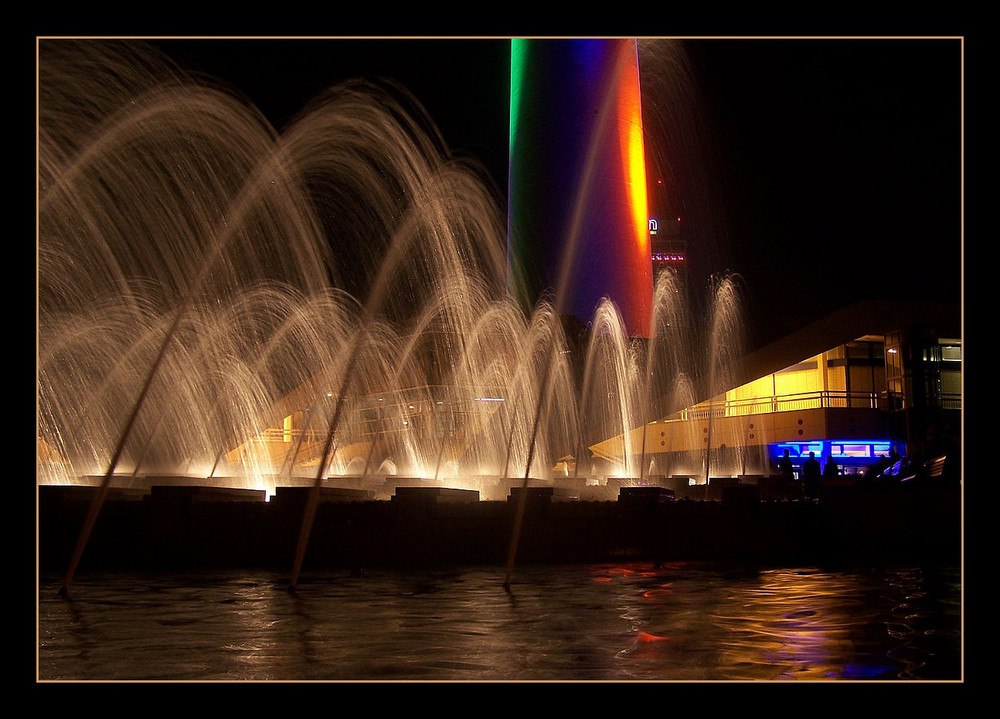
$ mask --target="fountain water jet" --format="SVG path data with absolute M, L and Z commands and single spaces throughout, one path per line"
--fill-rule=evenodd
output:
M 569 293 L 572 285 L 580 280 L 573 274 L 580 271 L 580 249 L 586 248 L 588 257 L 595 260 L 600 254 L 592 255 L 591 247 L 595 242 L 588 224 L 595 199 L 606 200 L 607 176 L 602 175 L 610 157 L 624 156 L 627 168 L 625 172 L 632 190 L 626 199 L 623 226 L 613 223 L 614 232 L 623 232 L 623 242 L 631 241 L 632 220 L 639 215 L 645 227 L 645 178 L 642 163 L 641 119 L 639 115 L 638 73 L 635 44 L 628 41 L 589 44 L 584 51 L 591 61 L 605 55 L 599 62 L 609 77 L 587 85 L 590 90 L 597 88 L 605 91 L 592 124 L 586 121 L 582 166 L 577 187 L 569 193 L 571 208 L 565 233 L 558 235 L 561 244 L 556 261 L 554 292 L 555 315 L 561 315 L 577 298 Z M 549 357 L 543 366 L 541 394 L 537 401 L 529 451 L 529 462 L 519 498 L 504 584 L 509 589 L 526 499 L 531 457 L 541 415 L 548 401 L 550 389 L 550 377 L 558 348 L 554 341 L 549 348 Z M 638 297 L 628 308 L 641 319 L 648 310 L 649 300 L 641 290 L 642 281 L 649 279 L 650 266 L 648 257 L 640 257 L 632 268 L 627 261 L 618 263 L 617 270 L 635 269 L 631 277 L 640 287 L 631 289 Z M 520 119 L 512 101 L 511 123 L 516 126 Z M 521 227 L 512 227 L 511 238 L 520 240 Z M 623 98 L 635 101 L 623 111 L 620 105 Z M 545 41 L 533 46 L 532 51 L 546 50 Z M 521 54 L 528 55 L 529 49 L 521 42 Z M 526 276 L 522 269 L 514 275 L 520 277 Z
M 578 474 L 592 440 L 627 434 L 700 398 L 700 380 L 676 286 L 658 277 L 653 304 L 654 335 L 646 345 L 629 339 L 612 301 L 595 308 L 591 335 L 582 346 L 570 342 L 562 315 L 572 270 L 565 262 L 554 292 L 526 312 L 506 297 L 506 233 L 500 208 L 476 166 L 449 156 L 426 119 L 409 115 L 415 104 L 396 89 L 350 83 L 321 95 L 280 135 L 235 97 L 165 70 L 118 83 L 93 80 L 102 108 L 81 116 L 72 112 L 94 68 L 118 62 L 103 56 L 104 44 L 73 43 L 40 52 L 39 325 L 39 482 L 76 483 L 99 467 L 105 485 L 163 474 L 182 474 L 203 466 L 203 474 L 237 486 L 275 488 L 308 472 L 312 488 L 299 537 L 290 587 L 299 579 L 319 489 L 332 473 L 376 480 L 390 475 L 472 483 L 471 476 L 556 482 L 567 476 L 570 455 Z M 626 475 L 645 476 L 648 454 L 627 441 L 616 452 Z M 571 258 L 581 226 L 586 193 L 581 188 L 565 252 Z M 521 493 L 505 581 L 509 587 L 526 492 Z M 614 421 L 591 437 L 583 426 L 598 409 Z M 582 188 L 595 181 L 595 160 L 590 156 Z M 581 379 L 579 357 L 590 358 Z

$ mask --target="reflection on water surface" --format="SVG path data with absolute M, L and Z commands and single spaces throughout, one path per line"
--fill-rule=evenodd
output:
M 295 594 L 287 592 L 287 576 L 267 571 L 232 571 L 194 574 L 81 574 L 75 581 L 72 601 L 58 598 L 60 577 L 43 577 L 39 590 L 38 673 L 39 680 L 133 680 L 228 681 L 251 680 L 600 681 L 649 680 L 961 680 L 961 583 L 958 569 L 901 567 L 866 571 L 830 571 L 817 568 L 747 570 L 708 564 L 677 563 L 660 566 L 633 564 L 518 568 L 510 594 L 502 590 L 503 570 L 497 567 L 320 573 L 304 576 Z

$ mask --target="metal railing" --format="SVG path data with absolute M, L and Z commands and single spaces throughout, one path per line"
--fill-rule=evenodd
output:
M 960 410 L 962 407 L 962 395 L 955 393 L 946 393 L 941 395 L 941 402 L 942 409 L 951 410 Z
M 844 408 L 881 410 L 886 411 L 905 408 L 901 397 L 887 392 L 853 392 L 824 390 L 818 391 L 741 399 L 732 399 L 708 401 L 680 411 L 674 418 L 686 421 L 722 417 L 744 416 L 816 409 Z M 942 394 L 940 400 L 942 409 L 961 409 L 962 399 L 961 394 Z
M 828 390 L 741 399 L 730 399 L 705 402 L 680 412 L 678 418 L 684 420 L 692 420 L 722 417 L 744 416 L 813 409 L 840 408 L 852 408 L 875 409 L 884 408 L 885 397 L 873 392 L 849 392 Z

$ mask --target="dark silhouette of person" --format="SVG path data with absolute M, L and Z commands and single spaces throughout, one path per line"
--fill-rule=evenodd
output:
M 819 462 L 815 457 L 815 453 L 810 451 L 809 458 L 804 462 L 802 471 L 804 484 L 804 493 L 807 498 L 817 498 L 821 479 L 821 467 Z
M 879 455 L 878 460 L 867 468 L 865 475 L 865 479 L 875 479 L 880 475 L 887 465 L 887 459 L 886 455 Z
M 790 480 L 794 480 L 794 470 L 792 462 L 789 455 L 789 449 L 784 449 L 784 455 L 780 461 L 779 459 L 778 467 L 780 475 L 785 479 Z
M 839 467 L 833 460 L 831 455 L 827 460 L 824 466 L 822 475 L 824 479 L 834 478 L 839 476 Z

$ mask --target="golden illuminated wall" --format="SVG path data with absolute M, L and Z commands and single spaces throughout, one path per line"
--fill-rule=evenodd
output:
M 734 401 L 758 399 L 773 396 L 775 393 L 774 375 L 768 375 L 743 385 L 727 392 L 726 397 L 727 401 Z
M 683 410 L 676 416 L 651 423 L 646 427 L 645 445 L 650 452 L 691 451 L 702 448 L 709 433 L 708 413 L 714 417 L 713 446 L 718 443 L 754 445 L 800 438 L 799 431 L 805 436 L 819 436 L 825 432 L 825 415 L 808 411 L 847 404 L 842 399 L 848 386 L 848 372 L 857 371 L 850 391 L 869 394 L 877 389 L 873 384 L 879 374 L 870 366 L 854 368 L 844 362 L 849 352 L 841 347 L 811 357 L 789 367 L 729 390 L 724 395 Z M 619 436 L 589 447 L 598 456 L 614 457 L 621 454 L 623 438 Z M 641 452 L 644 443 L 643 428 L 639 427 L 628 434 L 628 447 L 631 452 Z M 831 403 L 830 396 L 839 398 Z
M 846 346 L 841 346 L 815 356 L 780 371 L 760 378 L 725 393 L 727 402 L 746 402 L 775 397 L 790 397 L 809 394 L 824 393 L 834 396 L 842 396 L 849 391 L 853 395 L 879 393 L 885 390 L 885 369 L 881 361 L 879 343 L 853 343 Z
M 726 402 L 742 402 L 779 396 L 797 395 L 835 390 L 844 391 L 845 367 L 827 367 L 828 352 L 810 358 L 793 366 L 758 379 L 726 392 Z

